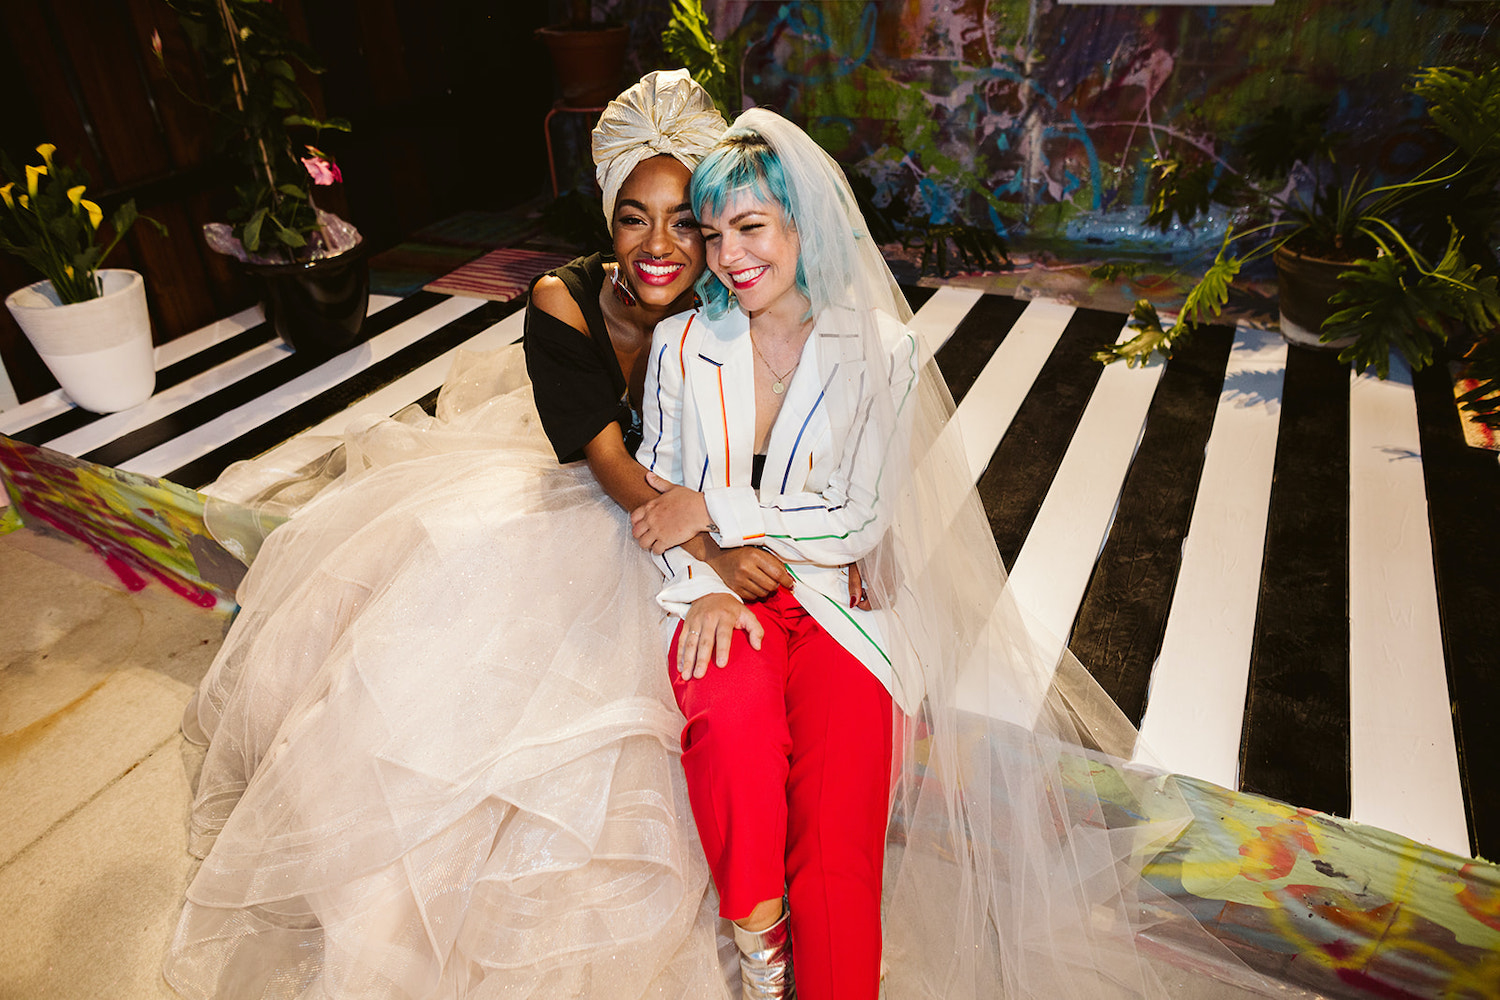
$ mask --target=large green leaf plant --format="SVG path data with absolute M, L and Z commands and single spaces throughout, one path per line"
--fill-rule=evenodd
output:
M 1241 209 L 1245 228 L 1227 227 L 1213 262 L 1188 293 L 1173 325 L 1165 325 L 1148 299 L 1137 301 L 1130 324 L 1140 332 L 1129 340 L 1097 351 L 1100 362 L 1144 363 L 1154 352 L 1166 356 L 1197 327 L 1218 319 L 1243 268 L 1282 249 L 1347 263 L 1320 334 L 1323 342 L 1353 338 L 1339 358 L 1387 377 L 1392 351 L 1401 353 L 1415 370 L 1433 362 L 1435 349 L 1452 335 L 1467 334 L 1482 355 L 1500 325 L 1500 296 L 1492 244 L 1500 211 L 1500 68 L 1478 72 L 1437 66 L 1418 73 L 1410 89 L 1425 102 L 1427 122 L 1448 140 L 1451 149 L 1403 180 L 1379 184 L 1366 169 L 1346 165 L 1338 153 L 1339 137 L 1325 131 L 1323 110 L 1276 108 L 1246 134 L 1243 171 L 1225 171 L 1222 164 L 1165 157 L 1154 162 L 1148 223 L 1165 231 L 1177 224 L 1191 225 L 1214 202 Z M 1481 386 L 1471 403 L 1499 419 Z

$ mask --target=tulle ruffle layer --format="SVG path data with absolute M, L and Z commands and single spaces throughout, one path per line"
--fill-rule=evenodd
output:
M 559 467 L 539 431 L 527 389 L 496 393 L 516 383 L 514 350 L 470 369 L 444 401 L 444 421 L 385 422 L 361 428 L 346 441 L 347 468 L 267 539 L 239 593 L 243 609 L 185 718 L 185 732 L 209 745 L 191 821 L 191 847 L 203 857 L 165 965 L 169 982 L 190 997 L 710 997 L 727 995 L 718 951 L 716 906 L 694 832 L 678 755 L 679 719 L 666 674 L 653 565 L 632 541 L 627 520 L 582 467 Z M 475 406 L 453 405 L 467 384 Z

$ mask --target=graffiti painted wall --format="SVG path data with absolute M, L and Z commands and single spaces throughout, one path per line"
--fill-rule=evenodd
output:
M 1481 68 L 1500 62 L 1500 4 L 1443 0 L 1278 0 L 1272 7 L 1063 5 L 1047 0 L 817 0 L 705 0 L 713 31 L 728 45 L 747 102 L 772 107 L 804 125 L 842 163 L 875 182 L 877 202 L 926 222 L 989 225 L 1010 238 L 1087 243 L 1132 236 L 1131 223 L 1142 217 L 1150 159 L 1189 146 L 1211 158 L 1232 161 L 1237 132 L 1276 105 L 1327 105 L 1331 127 L 1346 134 L 1362 161 L 1388 168 L 1410 163 L 1430 147 L 1417 122 L 1419 107 L 1404 87 L 1415 69 L 1436 63 Z M 659 33 L 642 0 L 599 0 L 600 12 Z M 641 37 L 637 60 L 650 59 L 651 38 Z M 1141 233 L 1148 246 L 1164 238 Z

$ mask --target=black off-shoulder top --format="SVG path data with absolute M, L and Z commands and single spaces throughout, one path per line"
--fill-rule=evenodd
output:
M 524 351 L 540 421 L 561 463 L 583 460 L 583 447 L 611 422 L 620 422 L 627 447 L 633 454 L 641 439 L 640 419 L 629 404 L 627 381 L 614 352 L 599 303 L 599 295 L 606 279 L 603 253 L 577 259 L 549 273 L 561 279 L 583 314 L 589 332 L 587 336 L 554 317 L 528 305 L 525 318 Z

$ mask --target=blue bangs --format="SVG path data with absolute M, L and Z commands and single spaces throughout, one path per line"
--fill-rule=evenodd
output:
M 694 169 L 690 186 L 690 198 L 695 215 L 701 222 L 707 214 L 719 214 L 737 197 L 748 194 L 763 202 L 776 204 L 795 228 L 796 216 L 782 162 L 763 137 L 750 129 L 731 129 Z M 694 285 L 708 316 L 716 319 L 727 313 L 732 295 L 710 270 L 706 269 Z M 798 291 L 808 298 L 808 288 L 799 254 L 796 281 Z

